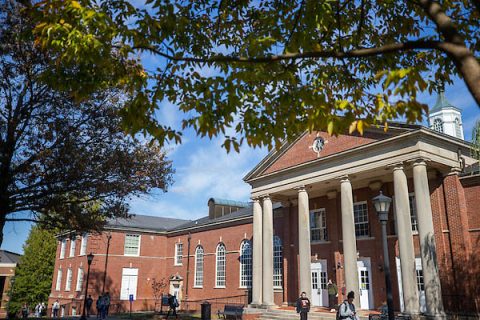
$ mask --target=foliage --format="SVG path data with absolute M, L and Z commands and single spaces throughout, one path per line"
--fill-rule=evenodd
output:
M 13 285 L 10 292 L 10 300 L 8 306 L 8 313 L 17 313 L 25 302 L 29 305 L 30 310 L 33 310 L 36 304 L 43 302 L 47 304 L 49 295 L 51 290 L 57 244 L 54 234 L 50 231 L 44 230 L 35 225 L 31 230 L 28 238 L 24 246 L 24 253 L 20 260 L 19 265 L 16 269 Z
M 461 76 L 480 106 L 480 65 L 478 59 L 480 51 L 480 2 L 464 0 L 448 0 L 441 3 L 429 0 L 390 1 L 373 0 L 213 1 L 203 0 L 193 1 L 147 0 L 142 4 L 125 0 L 45 0 L 28 7 L 37 24 L 34 31 L 37 44 L 56 55 L 44 77 L 48 82 L 80 99 L 99 88 L 123 88 L 133 95 L 122 108 L 123 124 L 131 133 L 144 132 L 155 136 L 161 143 L 167 140 L 180 141 L 183 129 L 192 128 L 201 136 L 225 136 L 224 148 L 238 150 L 242 142 L 252 146 L 279 146 L 284 138 L 291 139 L 304 130 L 325 130 L 332 134 L 349 130 L 362 132 L 366 126 L 384 124 L 389 120 L 404 116 L 409 123 L 420 120 L 427 107 L 417 101 L 417 92 L 435 90 L 438 82 L 451 82 L 454 75 Z M 155 115 L 165 101 L 174 104 L 184 113 L 182 129 L 168 127 Z M 152 57 L 159 63 L 148 70 L 139 59 L 142 55 Z
M 75 229 L 79 231 L 101 229 L 107 218 L 128 215 L 128 207 L 126 202 L 130 196 L 146 194 L 154 187 L 166 191 L 172 180 L 173 169 L 159 145 L 147 137 L 140 139 L 125 134 L 118 117 L 123 101 L 129 99 L 127 94 L 118 89 L 92 92 L 87 99 L 77 102 L 63 92 L 53 90 L 43 82 L 42 78 L 50 67 L 52 56 L 38 50 L 34 45 L 31 33 L 32 26 L 29 18 L 19 12 L 16 5 L 4 1 L 0 11 L 0 126 L 0 232 L 6 222 L 28 220 L 41 223 L 44 228 Z M 0 245 L 3 239 L 3 232 L 0 233 Z
M 472 142 L 471 153 L 472 157 L 476 159 L 480 162 L 480 120 L 477 120 L 473 128 L 472 133 Z

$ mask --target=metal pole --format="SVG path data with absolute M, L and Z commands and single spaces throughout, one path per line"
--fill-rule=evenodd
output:
M 105 263 L 103 280 L 102 295 L 105 293 L 106 278 L 107 274 L 107 270 L 109 251 L 109 247 L 111 238 L 111 234 L 110 231 L 107 235 L 107 245 Z
M 190 257 L 190 251 L 191 239 L 191 235 L 189 232 L 187 239 L 187 264 L 186 279 L 186 283 L 185 298 L 187 305 L 188 303 L 188 297 L 189 281 L 189 277 L 190 269 L 189 271 Z
M 390 265 L 388 248 L 387 235 L 387 229 L 386 225 L 387 223 L 386 219 L 381 221 L 382 227 L 382 236 L 384 256 L 384 268 L 386 287 L 387 298 L 388 318 L 390 320 L 394 320 L 393 300 L 391 280 L 390 269 Z
M 88 286 L 89 282 L 90 264 L 92 263 L 88 263 L 87 274 L 86 284 L 84 300 L 83 309 L 82 313 L 81 320 L 86 320 L 86 311 L 85 313 L 87 300 Z

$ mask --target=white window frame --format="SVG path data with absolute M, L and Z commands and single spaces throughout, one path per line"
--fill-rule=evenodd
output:
M 204 248 L 200 245 L 199 244 L 196 248 L 195 253 L 195 261 L 194 288 L 203 288 L 204 274 Z
M 71 286 L 73 278 L 73 273 L 71 268 L 68 268 L 67 270 L 67 274 L 65 286 L 65 291 L 69 291 L 71 290 Z
M 358 201 L 360 202 L 355 202 L 353 206 L 354 212 L 354 216 L 355 234 L 356 238 L 366 238 L 370 237 L 371 232 L 370 228 L 369 219 L 368 205 L 367 201 Z M 355 207 L 358 206 L 365 206 L 366 210 L 366 221 L 358 222 L 355 221 L 355 211 L 356 213 Z M 365 234 L 357 235 L 357 225 L 364 225 L 366 224 L 367 226 L 367 232 L 366 236 Z
M 124 256 L 140 256 L 141 239 L 141 235 L 140 234 L 136 234 L 128 233 L 129 234 L 125 234 L 124 247 Z M 127 237 L 138 237 L 138 245 L 137 252 L 135 253 L 127 253 Z M 132 248 L 134 248 L 129 246 L 128 249 Z
M 61 242 L 60 248 L 60 252 L 59 259 L 63 259 L 65 258 L 66 248 L 66 244 L 67 240 L 66 239 L 62 239 Z
M 460 121 L 458 117 L 456 117 L 454 121 L 455 127 L 455 134 L 457 138 L 462 139 L 461 130 L 461 125 Z
M 324 208 L 318 208 L 320 209 L 311 210 L 310 213 L 310 236 L 311 242 L 323 242 L 328 241 L 327 220 L 326 213 L 326 209 Z M 313 239 L 314 231 L 318 231 L 319 237 L 319 239 Z M 318 222 L 318 226 L 317 224 L 316 222 Z
M 182 266 L 183 264 L 183 243 L 179 242 L 175 244 L 175 248 L 174 263 L 175 266 Z M 181 251 L 180 249 L 181 247 Z
M 129 300 L 129 295 L 133 293 L 134 299 L 135 301 L 136 299 L 138 287 L 138 268 L 123 268 L 122 271 L 121 283 L 120 294 L 120 300 Z M 127 289 L 128 290 L 124 290 L 123 286 L 124 284 L 124 280 L 127 276 L 129 280 L 129 285 Z M 132 293 L 129 289 L 134 282 L 135 284 L 135 291 L 134 289 Z M 127 291 L 126 295 L 124 291 Z
M 76 246 L 76 237 L 74 237 L 70 239 L 70 244 L 69 257 L 73 257 L 75 256 Z
M 414 192 L 410 193 L 409 194 L 409 199 L 410 215 L 412 231 L 413 234 L 418 234 L 418 220 L 416 207 L 415 194 Z
M 283 287 L 283 246 L 282 241 L 279 236 L 274 236 L 273 243 L 273 288 L 276 289 L 282 289 Z
M 80 251 L 79 255 L 81 256 L 86 255 L 88 242 L 88 233 L 83 233 L 81 239 L 81 244 Z
M 240 288 L 252 288 L 252 274 L 253 264 L 252 255 L 253 253 L 251 240 L 246 239 L 241 242 L 240 249 L 239 253 L 240 253 L 239 259 L 240 265 Z
M 77 292 L 82 291 L 83 282 L 84 278 L 84 272 L 83 268 L 79 267 L 77 271 L 77 277 L 76 290 Z
M 439 118 L 435 118 L 433 122 L 433 130 L 442 133 L 444 133 L 444 122 L 443 120 Z
M 56 291 L 60 291 L 61 289 L 61 284 L 62 280 L 63 272 L 62 268 L 59 268 L 57 272 L 56 286 L 55 289 Z
M 217 246 L 216 251 L 216 256 L 215 277 L 215 288 L 226 288 L 226 248 L 225 244 L 221 243 L 220 242 Z M 221 265 L 222 263 L 223 265 L 223 270 L 219 269 Z M 221 274 L 219 273 L 223 273 L 223 277 Z M 221 251 L 219 249 L 223 248 Z

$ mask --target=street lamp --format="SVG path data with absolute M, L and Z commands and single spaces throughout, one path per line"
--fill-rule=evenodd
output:
M 382 237 L 384 256 L 384 268 L 386 287 L 387 296 L 388 320 L 394 320 L 393 301 L 392 289 L 391 280 L 389 258 L 388 246 L 387 237 L 387 229 L 386 229 L 388 218 L 388 213 L 392 199 L 389 197 L 383 195 L 381 190 L 380 194 L 372 199 L 380 221 L 382 226 Z
M 87 302 L 87 298 L 89 279 L 90 267 L 94 257 L 93 253 L 91 253 L 87 255 L 87 260 L 88 266 L 87 273 L 86 286 L 85 291 L 83 308 L 82 315 L 80 319 L 83 320 L 87 320 L 85 312 Z

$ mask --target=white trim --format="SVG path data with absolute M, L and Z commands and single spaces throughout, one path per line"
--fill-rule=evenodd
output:
M 223 242 L 221 242 L 217 244 L 215 258 L 215 288 L 226 288 L 226 246 Z M 220 246 L 223 246 L 224 250 L 224 260 L 223 273 L 224 273 L 223 277 L 224 277 L 223 281 L 225 284 L 223 285 L 218 285 L 219 280 L 218 277 L 218 255 Z
M 355 206 L 358 205 L 366 205 L 366 212 L 368 231 L 368 235 L 363 235 L 357 236 L 355 233 L 355 238 L 358 240 L 371 238 L 371 228 L 369 216 L 369 210 L 368 203 L 365 199 L 364 201 L 358 201 L 353 203 L 353 208 L 354 220 L 355 218 Z M 354 222 L 354 227 L 356 227 L 356 224 L 358 224 Z
M 195 249 L 195 258 L 194 277 L 194 288 L 203 288 L 204 278 L 204 266 L 205 250 L 202 245 L 197 245 Z M 197 265 L 198 250 L 201 249 L 202 251 L 202 278 L 201 285 L 197 285 L 197 276 L 198 268 L 197 270 L 198 264 Z
M 176 242 L 175 244 L 174 261 L 174 266 L 183 266 L 183 243 L 181 242 Z M 182 248 L 182 252 L 180 260 L 180 262 L 178 262 L 178 249 L 181 244 Z
M 124 242 L 124 256 L 140 256 L 141 240 L 141 234 L 136 233 L 125 233 Z M 125 253 L 125 247 L 127 236 L 130 236 L 128 235 L 133 236 L 138 236 L 138 245 L 137 254 L 129 254 Z

